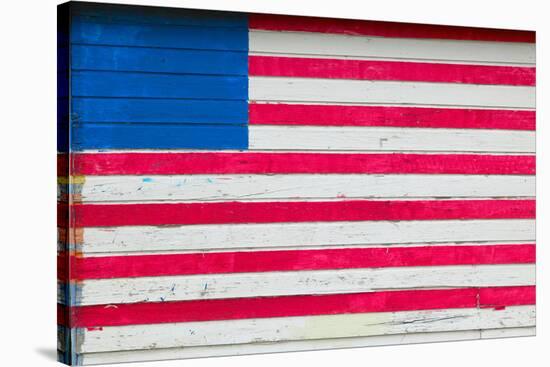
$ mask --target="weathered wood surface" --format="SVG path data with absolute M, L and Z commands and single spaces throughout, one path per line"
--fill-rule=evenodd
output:
M 486 129 L 521 130 L 535 130 L 536 120 L 536 111 L 524 110 L 506 110 L 492 109 L 444 108 L 393 106 L 337 105 L 324 104 L 274 103 L 249 103 L 249 124 L 254 125 L 281 125 L 330 126 L 357 126 L 439 128 Z
M 73 191 L 82 202 L 110 202 L 181 201 L 268 200 L 303 199 L 360 198 L 442 198 L 446 197 L 463 198 L 514 197 L 533 197 L 535 193 L 535 177 L 523 175 L 363 175 L 354 174 L 308 175 L 303 174 L 285 175 L 167 175 L 135 176 L 87 176 L 73 185 Z M 68 186 L 60 182 L 58 195 L 66 195 Z
M 344 58 L 403 59 L 413 60 L 470 62 L 478 64 L 490 63 L 499 64 L 526 64 L 531 65 L 535 63 L 535 45 L 530 43 L 514 43 L 448 40 L 387 38 L 314 33 L 266 31 L 252 30 L 249 34 L 249 44 L 250 52 L 254 54 L 269 54 L 331 56 L 340 56 Z
M 359 246 L 348 248 L 330 248 L 308 249 L 288 248 L 277 250 L 231 251 L 207 251 L 183 253 L 149 254 L 113 254 L 113 256 L 95 256 L 91 254 L 84 256 L 71 256 L 66 253 L 60 254 L 58 264 L 61 274 L 59 279 L 65 282 L 69 280 L 103 279 L 208 274 L 214 274 L 298 271 L 406 267 L 469 265 L 529 264 L 535 263 L 536 247 L 535 243 L 479 243 L 443 244 L 414 244 L 394 246 Z
M 123 205 L 111 204 L 75 204 L 72 208 L 72 225 L 79 227 L 88 227 L 188 225 L 287 223 L 295 224 L 302 223 L 310 223 L 368 221 L 468 220 L 491 219 L 535 219 L 536 201 L 530 199 L 491 199 L 391 200 L 289 201 L 249 201 L 245 202 L 235 201 L 201 203 L 131 203 Z
M 528 67 L 455 64 L 442 64 L 438 63 L 368 60 L 326 58 L 316 58 L 277 56 L 260 56 L 254 55 L 249 57 L 249 74 L 256 76 L 291 77 L 303 77 L 337 79 L 403 81 L 479 84 L 514 85 L 535 86 L 535 68 Z
M 386 151 L 467 152 L 516 153 L 535 153 L 535 131 L 510 131 L 447 129 L 427 129 L 383 127 L 344 127 L 274 126 L 249 126 L 249 149 L 254 150 L 295 150 L 342 151 Z
M 534 336 L 536 332 L 535 327 L 521 327 L 517 328 L 491 329 L 420 333 L 412 333 L 374 336 L 347 338 L 333 338 L 309 340 L 283 341 L 245 344 L 173 348 L 109 352 L 100 352 L 81 354 L 83 364 L 89 365 L 124 362 L 166 360 L 221 356 L 244 355 L 267 353 L 288 352 L 334 349 L 393 345 L 400 345 L 454 341 L 476 340 L 498 338 Z
M 527 286 L 535 283 L 535 268 L 533 264 L 517 265 L 454 266 L 404 267 L 369 269 L 280 272 L 263 272 L 252 275 L 248 273 L 240 274 L 198 275 L 180 276 L 124 278 L 93 280 L 84 280 L 77 284 L 76 297 L 72 299 L 75 305 L 89 305 L 146 302 L 159 302 L 204 299 L 217 299 L 312 294 L 338 294 L 374 291 L 384 289 L 449 288 L 502 286 Z M 66 300 L 60 299 L 61 304 Z
M 535 43 L 536 36 L 534 31 L 455 26 L 391 22 L 385 21 L 360 20 L 314 17 L 266 14 L 249 14 L 249 27 L 253 29 L 277 31 L 284 31 L 309 32 L 327 34 L 364 35 L 379 37 L 404 38 L 422 39 L 484 41 L 503 42 Z
M 337 104 L 353 103 L 358 104 L 400 104 L 409 105 L 442 106 L 485 107 L 526 109 L 535 107 L 535 88 L 522 86 L 503 86 L 443 83 L 398 82 L 394 81 L 374 81 L 331 79 L 270 77 L 250 76 L 249 81 L 249 98 L 253 101 L 304 102 L 314 103 L 319 102 Z
M 465 220 L 413 221 L 395 222 L 389 221 L 353 222 L 264 224 L 204 225 L 182 226 L 141 226 L 84 228 L 82 242 L 76 245 L 79 251 L 88 253 L 170 251 L 181 250 L 185 251 L 192 250 L 254 248 L 343 246 L 373 244 L 430 243 L 485 241 L 533 241 L 535 237 L 535 221 L 528 219 L 502 220 Z
M 72 155 L 72 175 L 135 175 L 218 174 L 246 173 L 251 174 L 361 174 L 463 174 L 502 175 L 535 175 L 535 155 L 475 154 L 448 154 L 354 153 L 294 152 L 187 152 L 170 151 L 150 152 L 137 151 L 106 152 L 91 151 Z
M 241 344 L 280 341 L 349 337 L 411 333 L 471 330 L 490 329 L 508 327 L 532 327 L 535 323 L 535 306 L 517 306 L 498 311 L 491 309 L 456 309 L 383 313 L 375 313 L 340 315 L 236 320 L 189 323 L 160 324 L 141 326 L 105 327 L 100 330 L 83 329 L 81 339 L 77 351 L 82 353 L 144 349 L 183 347 L 189 346 Z
M 60 151 L 72 151 L 59 157 L 58 350 L 65 363 L 88 364 L 254 353 L 534 335 L 535 319 L 535 32 L 393 23 L 88 4 L 76 4 L 72 10 L 71 29 L 60 29 Z

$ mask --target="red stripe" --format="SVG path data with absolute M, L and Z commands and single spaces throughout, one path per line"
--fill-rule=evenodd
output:
M 281 31 L 297 31 L 355 35 L 406 38 L 421 38 L 467 40 L 513 42 L 522 42 L 535 43 L 535 31 L 528 31 L 451 26 L 375 21 L 293 16 L 262 14 L 250 14 L 249 19 L 249 29 L 255 29 Z
M 65 153 L 58 153 L 57 156 L 57 176 L 60 177 L 68 177 L 69 175 L 69 154 Z
M 502 308 L 503 306 L 520 305 L 522 304 L 527 297 L 529 304 L 536 304 L 536 290 L 534 285 L 530 287 L 510 287 L 504 292 L 500 292 L 499 288 L 481 288 L 479 295 L 481 308 Z
M 296 173 L 327 174 L 334 173 L 407 174 L 516 174 L 531 175 L 535 174 L 535 156 L 455 154 L 395 154 L 367 153 L 363 154 L 349 153 L 256 153 L 244 152 L 242 153 L 97 153 L 73 154 L 73 174 L 84 175 L 136 175 L 157 174 L 161 175 L 178 174 L 235 174 L 244 173 L 255 174 Z
M 60 228 L 67 228 L 69 225 L 69 209 L 71 206 L 66 202 L 57 202 L 57 227 Z
M 71 327 L 91 327 L 202 321 L 318 315 L 325 315 L 353 313 L 387 312 L 458 308 L 499 307 L 522 305 L 530 305 L 535 303 L 535 286 L 520 287 L 476 288 L 437 290 L 421 290 L 389 291 L 351 294 L 284 296 L 234 299 L 184 301 L 84 306 L 71 308 L 72 323 Z M 57 306 L 63 310 L 64 306 Z
M 249 75 L 256 76 L 303 77 L 314 78 L 345 79 L 396 81 L 409 81 L 455 83 L 531 86 L 535 86 L 535 67 L 493 66 L 449 64 L 410 62 L 333 59 L 263 56 L 249 56 Z
M 257 223 L 309 222 L 326 221 L 369 221 L 386 220 L 391 221 L 408 220 L 495 219 L 535 219 L 535 200 L 426 200 L 404 201 L 355 200 L 349 201 L 306 202 L 237 202 L 154 204 L 77 204 L 73 206 L 75 227 L 149 225 L 169 225 Z
M 57 307 L 57 323 L 58 325 L 67 326 L 67 327 L 72 324 L 70 317 L 69 308 L 65 306 L 58 304 Z
M 249 123 L 261 125 L 308 125 L 331 126 L 382 126 L 405 127 L 443 128 L 529 130 L 535 130 L 535 111 L 463 109 L 411 107 L 370 106 L 317 105 L 250 103 L 249 108 Z
M 69 259 L 72 279 L 94 279 L 208 274 L 316 270 L 390 267 L 463 265 L 508 264 L 535 263 L 535 244 L 518 244 L 513 245 L 449 246 L 435 246 L 345 249 L 313 250 L 297 250 L 205 253 L 95 257 L 79 257 L 62 254 L 58 257 L 58 275 L 61 280 L 66 280 Z

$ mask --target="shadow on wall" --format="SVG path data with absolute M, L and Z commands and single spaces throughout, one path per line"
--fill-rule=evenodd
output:
M 48 360 L 53 361 L 57 361 L 57 350 L 54 348 L 44 347 L 40 347 L 35 349 L 35 352 L 43 357 Z

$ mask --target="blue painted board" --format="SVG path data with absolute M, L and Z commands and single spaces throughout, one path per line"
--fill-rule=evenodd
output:
M 75 4 L 71 26 L 71 135 L 72 149 L 248 149 L 248 22 L 247 15 L 172 9 L 85 4 Z
M 221 28 L 186 26 L 168 26 L 152 24 L 135 25 L 127 24 L 104 24 L 83 22 L 76 19 L 71 26 L 71 43 L 107 45 L 153 47 L 197 49 L 248 51 L 248 30 L 237 28 Z
M 196 75 L 164 74 L 130 73 L 95 71 L 73 71 L 71 75 L 72 81 L 72 96 L 107 97 L 131 97 L 205 99 L 247 100 L 248 96 L 248 78 L 241 76 L 218 76 Z
M 73 113 L 80 123 L 93 122 L 111 122 L 118 123 L 123 122 L 134 123 L 155 123 L 159 125 L 169 123 L 196 123 L 219 124 L 246 124 L 248 120 L 248 105 L 246 101 L 215 100 L 182 100 L 166 99 L 88 98 L 77 97 L 72 99 Z
M 186 25 L 221 27 L 236 27 L 247 28 L 248 26 L 246 14 L 238 13 L 184 9 L 141 6 L 136 6 L 130 7 L 112 4 L 102 4 L 99 6 L 92 4 L 78 3 L 73 8 L 73 15 L 83 20 L 99 22 L 147 24 Z
M 165 125 L 160 128 L 156 125 L 138 124 L 89 124 L 72 126 L 72 146 L 73 150 L 92 149 L 248 149 L 248 127 L 244 125 L 221 125 L 217 126 L 211 125 Z
M 67 69 L 63 70 L 61 70 L 57 71 L 57 97 L 60 98 L 68 98 L 70 93 L 69 88 L 69 74 Z M 62 67 L 62 61 L 58 59 L 58 67 Z
M 133 71 L 150 72 L 179 73 L 222 75 L 247 75 L 248 70 L 248 53 L 239 51 L 192 50 L 178 49 L 159 49 L 109 46 L 72 45 L 72 66 L 73 70 Z
M 60 71 L 66 71 L 68 72 L 70 66 L 69 49 L 68 47 L 59 47 L 58 45 L 57 52 L 57 70 Z
M 57 125 L 57 152 L 61 153 L 70 151 L 69 150 L 69 124 L 59 123 Z

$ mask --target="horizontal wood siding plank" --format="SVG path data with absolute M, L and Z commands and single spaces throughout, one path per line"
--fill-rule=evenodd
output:
M 72 97 L 122 97 L 145 98 L 209 99 L 240 100 L 246 100 L 248 96 L 248 85 L 247 78 L 243 76 L 182 75 L 174 74 L 125 73 L 105 71 L 72 71 Z
M 186 100 L 135 98 L 110 98 L 76 97 L 72 99 L 73 113 L 73 121 L 80 123 L 92 122 L 99 123 L 130 123 L 173 124 L 247 124 L 247 105 L 246 101 L 232 100 Z M 159 130 L 166 127 L 159 126 Z
M 364 60 L 313 58 L 258 56 L 249 56 L 249 72 L 251 76 L 293 77 L 368 80 L 405 81 L 504 85 L 535 86 L 535 68 L 503 66 L 470 65 L 431 63 Z
M 187 74 L 230 75 L 247 76 L 247 52 L 238 52 L 203 50 L 165 49 L 155 49 L 145 48 L 86 45 L 73 45 L 71 49 L 72 55 L 71 65 L 73 70 L 92 70 L 138 72 L 178 73 Z
M 232 51 L 248 51 L 248 40 L 246 28 L 224 27 L 207 27 L 178 25 L 168 27 L 161 24 L 126 24 L 89 22 L 75 17 L 71 25 L 71 43 L 78 44 L 149 47 L 191 49 L 221 50 Z
M 237 299 L 249 297 L 263 297 L 305 295 L 344 294 L 385 290 L 425 289 L 429 288 L 438 289 L 469 287 L 527 286 L 535 285 L 535 266 L 531 264 L 514 264 L 512 265 L 477 265 L 379 268 L 375 269 L 348 269 L 336 270 L 246 273 L 242 274 L 225 274 L 148 277 L 82 280 L 76 286 L 76 292 L 71 301 L 75 306 L 92 305 L 139 303 L 146 302 L 166 302 L 190 300 L 223 299 Z M 162 306 L 149 311 L 162 313 Z M 415 297 L 409 301 L 415 302 Z M 148 320 L 153 323 L 158 321 Z
M 273 342 L 228 345 L 206 346 L 176 348 L 165 348 L 141 350 L 106 352 L 99 352 L 87 354 L 78 354 L 83 365 L 91 365 L 111 363 L 154 361 L 221 356 L 247 355 L 265 353 L 305 351 L 350 348 L 427 343 L 498 338 L 533 336 L 537 333 L 534 327 L 519 327 L 517 328 L 493 329 L 413 333 L 359 337 L 343 338 L 330 338 L 311 340 L 281 341 Z
M 69 307 L 59 305 L 59 310 L 67 309 L 70 315 L 71 327 L 92 327 L 205 321 L 268 318 L 344 314 L 390 312 L 420 310 L 431 310 L 453 308 L 498 308 L 514 306 L 535 305 L 535 286 L 510 286 L 508 287 L 482 287 L 418 290 L 398 290 L 345 294 L 310 295 L 204 300 L 163 302 L 145 302 L 129 304 L 116 304 L 116 307 L 106 307 L 102 305 L 79 306 Z
M 398 104 L 412 104 L 417 105 L 498 108 L 535 108 L 535 91 L 534 87 L 516 86 L 501 86 L 408 82 L 345 80 L 326 79 L 271 77 L 249 77 L 249 100 L 256 101 L 303 102 Z
M 217 345 L 258 343 L 291 340 L 298 340 L 396 334 L 420 332 L 433 332 L 463 330 L 475 330 L 514 327 L 529 327 L 535 325 L 535 306 L 516 306 L 501 310 L 469 308 L 459 309 L 410 311 L 390 313 L 370 313 L 346 315 L 313 316 L 240 320 L 213 322 L 160 324 L 117 327 L 105 327 L 101 329 L 82 329 L 83 334 L 82 343 L 76 351 L 80 353 L 119 350 L 150 349 L 152 344 L 157 348 L 183 347 L 203 345 Z
M 260 125 L 300 125 L 323 126 L 377 126 L 443 128 L 482 129 L 527 130 L 535 130 L 535 111 L 517 110 L 468 109 L 389 106 L 322 105 L 302 104 L 267 103 L 250 103 L 249 108 L 249 123 Z
M 205 274 L 248 273 L 278 271 L 321 270 L 390 267 L 431 266 L 509 264 L 535 263 L 535 244 L 506 244 L 484 245 L 473 245 L 389 247 L 353 248 L 305 250 L 255 251 L 147 255 L 102 256 L 96 257 L 69 256 L 64 253 L 58 255 L 58 268 L 64 269 L 68 264 L 72 279 L 98 279 Z M 67 278 L 57 277 L 65 282 Z M 64 270 L 59 275 L 68 274 Z
M 312 17 L 266 14 L 250 14 L 250 28 L 267 30 L 330 33 L 352 35 L 365 35 L 383 37 L 422 38 L 468 40 L 507 42 L 535 42 L 535 31 L 530 31 L 451 26 L 392 22 Z
M 437 174 L 510 174 L 531 175 L 535 174 L 535 156 L 455 154 L 388 154 L 371 153 L 367 154 L 345 153 L 334 154 L 326 153 L 275 153 L 269 152 L 223 153 L 217 152 L 191 153 L 89 153 L 73 155 L 73 175 L 119 175 L 170 174 L 272 174 L 276 173 L 347 174 L 353 173 L 388 174 L 394 173 Z
M 175 227 L 141 226 L 84 228 L 81 242 L 76 244 L 77 250 L 84 253 L 146 252 L 151 251 L 188 251 L 222 249 L 242 249 L 263 248 L 345 246 L 378 244 L 437 243 L 482 241 L 535 241 L 535 220 L 477 220 L 403 221 L 399 222 L 383 221 L 357 222 L 258 224 L 206 225 L 183 226 Z
M 247 202 L 191 203 L 110 204 L 77 204 L 73 206 L 73 222 L 75 227 L 120 226 L 198 224 L 255 223 L 322 222 L 339 221 L 381 221 L 473 219 L 535 219 L 535 200 L 526 199 L 512 200 L 473 200 L 438 200 L 388 201 L 366 200 L 325 201 Z
M 535 131 L 515 131 L 468 129 L 429 129 L 385 127 L 294 126 L 264 126 L 256 125 L 249 127 L 249 150 L 282 150 L 349 151 L 402 151 L 451 152 L 535 153 Z
M 535 45 L 530 43 L 508 43 L 422 39 L 382 38 L 316 33 L 294 32 L 260 31 L 250 30 L 249 35 L 249 41 L 250 52 L 254 54 L 277 55 L 293 55 L 333 57 L 385 59 L 397 59 L 478 63 L 513 64 L 535 64 Z
M 521 327 L 517 328 L 493 329 L 481 330 L 481 339 L 502 338 L 519 337 L 536 336 L 536 327 Z
M 101 4 L 101 6 L 94 4 L 79 3 L 72 5 L 73 16 L 79 19 L 91 22 L 107 23 L 140 24 L 187 25 L 203 27 L 229 27 L 246 28 L 248 24 L 247 16 L 243 13 L 221 12 L 217 11 L 174 8 L 145 6 L 129 6 L 113 4 Z
M 248 129 L 246 125 L 201 125 L 197 124 L 165 125 L 160 127 L 156 124 L 89 124 L 73 126 L 73 137 L 72 146 L 74 150 L 91 149 L 208 149 L 246 149 L 248 145 Z
M 293 174 L 291 175 L 194 175 L 158 176 L 81 176 L 84 180 L 70 186 L 75 195 L 74 200 L 85 202 L 168 201 L 199 201 L 313 199 L 356 198 L 396 198 L 489 197 L 535 197 L 535 176 L 501 175 L 371 175 L 346 174 L 316 175 Z M 60 198 L 67 195 L 69 186 L 62 182 L 58 185 Z

